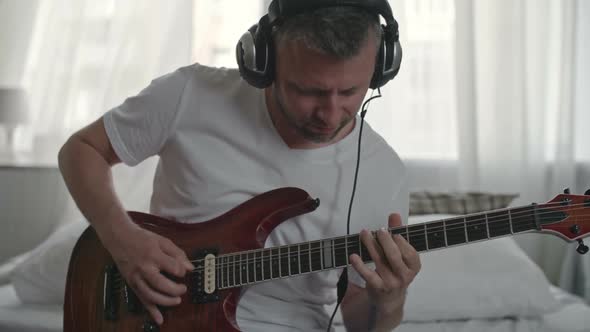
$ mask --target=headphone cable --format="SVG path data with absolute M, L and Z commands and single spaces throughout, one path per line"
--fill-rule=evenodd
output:
M 374 90 L 372 90 L 371 95 L 363 104 L 361 108 L 361 121 L 359 131 L 357 151 L 357 156 L 355 172 L 353 183 L 353 187 L 349 204 L 347 219 L 347 235 L 350 235 L 350 224 L 351 212 L 356 190 L 357 181 L 360 163 L 361 147 L 361 143 L 364 120 L 366 114 L 368 110 L 369 102 L 374 99 L 382 97 L 379 87 L 377 89 L 379 95 L 373 96 Z M 334 317 L 343 299 L 347 289 L 348 283 L 348 278 L 347 267 L 344 267 L 337 283 L 337 302 L 333 312 L 329 321 L 327 332 L 330 332 Z

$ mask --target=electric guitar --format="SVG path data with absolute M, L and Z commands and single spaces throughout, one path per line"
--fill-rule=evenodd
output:
M 268 248 L 263 248 L 266 238 L 277 225 L 292 217 L 313 211 L 319 204 L 319 200 L 313 199 L 303 190 L 296 188 L 280 188 L 256 196 L 219 217 L 202 223 L 188 224 L 176 222 L 145 213 L 129 212 L 130 217 L 140 226 L 170 239 L 187 253 L 195 268 L 180 281 L 185 283 L 188 289 L 179 305 L 162 309 L 164 323 L 160 326 L 153 322 L 130 287 L 124 282 L 107 250 L 102 245 L 92 227 L 88 227 L 76 243 L 70 260 L 65 294 L 64 313 L 64 332 L 151 331 L 173 332 L 194 331 L 240 331 L 235 316 L 241 287 L 271 280 L 349 266 L 348 256 L 356 252 L 366 263 L 370 261 L 369 254 L 362 244 L 358 234 Z M 547 203 L 497 210 L 419 224 L 390 228 L 390 234 L 401 234 L 419 253 L 533 231 L 556 235 L 570 242 L 579 241 L 577 251 L 583 254 L 589 250 L 582 240 L 590 231 L 590 190 L 583 195 L 560 194 Z

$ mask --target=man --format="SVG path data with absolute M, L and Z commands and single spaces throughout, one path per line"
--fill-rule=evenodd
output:
M 155 80 L 137 96 L 130 98 L 95 122 L 73 135 L 62 148 L 59 155 L 60 168 L 70 191 L 80 209 L 92 225 L 128 283 L 135 291 L 149 313 L 159 325 L 164 321 L 158 306 L 176 306 L 187 288 L 165 277 L 163 273 L 181 277 L 194 268 L 185 254 L 170 240 L 136 226 L 129 218 L 113 189 L 110 167 L 121 162 L 134 166 L 152 155 L 159 155 L 150 210 L 154 214 L 184 222 L 211 220 L 253 196 L 278 187 L 294 186 L 303 188 L 323 202 L 316 211 L 282 223 L 270 235 L 266 245 L 273 246 L 345 235 L 348 208 L 356 165 L 356 144 L 361 120 L 357 114 L 372 80 L 382 32 L 375 14 L 355 7 L 335 6 L 306 11 L 286 19 L 277 26 L 272 36 L 276 51 L 273 83 L 263 90 L 256 89 L 240 78 L 238 71 L 194 65 L 183 68 Z M 374 239 L 368 230 L 383 227 L 387 217 L 391 227 L 401 225 L 400 214 L 388 214 L 394 210 L 406 216 L 408 200 L 403 165 L 391 148 L 368 126 L 363 134 L 358 186 L 351 216 L 351 228 L 358 231 L 375 264 L 374 268 L 365 266 L 358 255 L 351 255 L 350 283 L 341 309 L 346 329 L 353 331 L 389 331 L 399 324 L 402 318 L 406 289 L 420 269 L 418 254 L 402 237 L 379 230 Z M 245 291 L 237 311 L 238 324 L 243 331 L 325 331 L 329 317 L 323 308 L 336 300 L 334 289 L 340 271 L 332 270 L 257 284 Z

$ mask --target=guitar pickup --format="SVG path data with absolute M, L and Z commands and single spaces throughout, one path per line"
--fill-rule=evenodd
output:
M 219 300 L 218 290 L 216 286 L 216 264 L 217 250 L 202 250 L 192 257 L 196 258 L 195 263 L 195 271 L 191 275 L 190 285 L 192 302 L 199 304 L 213 302 L 215 302 Z

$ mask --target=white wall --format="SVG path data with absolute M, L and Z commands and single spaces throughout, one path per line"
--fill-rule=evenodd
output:
M 58 222 L 62 220 L 62 216 L 66 202 L 66 190 L 58 170 L 50 167 L 12 167 L 0 166 L 0 263 L 8 258 L 24 252 L 36 245 L 56 229 Z

